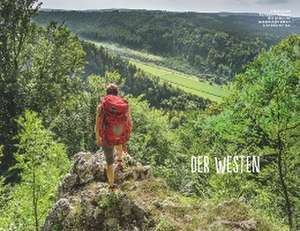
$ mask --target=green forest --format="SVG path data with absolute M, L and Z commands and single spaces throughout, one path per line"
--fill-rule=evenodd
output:
M 97 41 L 105 41 L 114 42 L 132 48 L 149 52 L 167 57 L 165 61 L 159 61 L 159 63 L 189 73 L 197 74 L 201 78 L 209 79 L 214 82 L 220 84 L 230 81 L 235 74 L 243 70 L 244 65 L 253 60 L 256 55 L 263 49 L 266 49 L 278 42 L 289 34 L 294 33 L 299 33 L 300 29 L 300 22 L 299 18 L 294 18 L 292 26 L 278 30 L 273 28 L 263 28 L 257 21 L 264 19 L 257 14 L 252 15 L 246 14 L 214 13 L 199 13 L 189 12 L 181 13 L 161 11 L 129 10 L 114 9 L 116 10 L 82 11 L 41 11 L 33 20 L 39 23 L 45 25 L 52 21 L 63 23 L 80 36 L 86 39 Z
M 232 199 L 242 199 L 256 215 L 262 219 L 261 231 L 295 231 L 300 229 L 300 39 L 299 20 L 295 22 L 295 27 L 276 33 L 272 31 L 262 31 L 255 27 L 257 16 L 245 15 L 231 15 L 224 17 L 217 14 L 178 13 L 155 11 L 103 11 L 98 12 L 54 11 L 40 11 L 41 4 L 36 0 L 2 0 L 0 4 L 0 132 L 0 230 L 40 230 L 54 202 L 60 180 L 69 171 L 73 155 L 80 151 L 96 151 L 94 129 L 96 108 L 105 92 L 107 84 L 113 82 L 119 85 L 123 96 L 129 101 L 134 127 L 127 151 L 141 162 L 152 166 L 155 177 L 164 178 L 171 189 L 189 197 L 195 197 L 203 200 L 224 201 Z M 227 93 L 218 95 L 219 101 L 191 93 L 153 76 L 127 59 L 84 39 L 118 43 L 132 49 L 148 52 L 165 57 L 168 61 L 159 64 L 187 73 L 186 68 L 191 68 L 191 73 L 198 73 L 200 78 L 219 84 L 226 84 Z M 261 156 L 261 173 L 218 174 L 214 171 L 204 174 L 191 174 L 191 156 Z M 185 62 L 184 70 L 177 66 Z

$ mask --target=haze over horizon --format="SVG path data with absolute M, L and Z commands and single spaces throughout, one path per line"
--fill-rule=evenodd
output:
M 300 4 L 299 0 L 209 0 L 211 1 L 203 0 L 150 0 L 113 0 L 115 1 L 107 0 L 87 0 L 83 1 L 77 0 L 66 0 L 62 2 L 61 0 L 44 0 L 42 7 L 44 9 L 79 10 L 93 10 L 116 9 L 134 9 L 157 10 L 177 11 L 182 12 L 186 11 L 203 12 L 221 12 L 244 13 L 269 13 L 274 10 L 282 12 L 290 11 L 291 16 L 300 16 Z

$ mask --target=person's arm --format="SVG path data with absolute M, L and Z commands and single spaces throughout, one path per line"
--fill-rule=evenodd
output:
M 131 129 L 132 131 L 133 123 L 131 114 L 131 110 L 129 108 L 128 113 L 129 117 L 129 121 Z
M 129 126 L 131 129 L 130 130 L 130 134 L 132 131 L 133 121 L 132 120 L 131 111 L 132 110 L 128 109 L 128 114 Z M 127 145 L 125 142 L 122 146 L 123 152 L 124 154 L 128 154 Z
M 96 143 L 99 147 L 100 146 L 102 142 L 100 135 L 101 125 L 101 118 L 102 120 L 101 115 L 102 117 L 101 112 L 101 107 L 100 104 L 97 108 L 96 113 L 96 120 L 95 127 Z

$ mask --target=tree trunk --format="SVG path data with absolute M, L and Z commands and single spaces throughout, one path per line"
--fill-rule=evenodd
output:
M 35 224 L 35 230 L 38 231 L 39 231 L 38 213 L 37 197 L 36 192 L 36 184 L 35 173 L 34 171 L 36 170 L 33 170 L 32 188 L 32 198 L 34 214 Z
M 279 135 L 278 136 L 278 141 L 277 145 L 278 151 L 278 162 L 277 160 L 278 166 L 278 171 L 280 182 L 282 188 L 285 201 L 285 205 L 288 219 L 289 229 L 292 231 L 293 229 L 293 214 L 291 202 L 289 197 L 288 192 L 287 186 L 284 178 L 282 162 L 283 148 L 282 140 L 281 139 Z

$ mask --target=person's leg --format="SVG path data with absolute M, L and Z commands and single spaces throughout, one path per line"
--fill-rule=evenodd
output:
M 113 167 L 114 159 L 114 148 L 113 146 L 109 146 L 107 147 L 103 147 L 104 152 L 106 160 L 107 166 L 107 174 L 108 184 L 111 186 L 109 187 L 113 187 L 114 183 L 114 171 Z
M 123 156 L 126 156 L 128 154 L 127 145 L 125 142 L 122 146 L 123 150 Z
M 121 144 L 119 145 L 115 145 L 115 149 L 117 154 L 117 160 L 118 160 L 122 161 L 123 159 L 124 154 L 123 151 L 123 145 Z
M 114 172 L 113 165 L 111 164 L 109 165 L 107 165 L 107 173 L 108 183 L 110 187 L 111 185 L 111 188 L 114 184 Z

